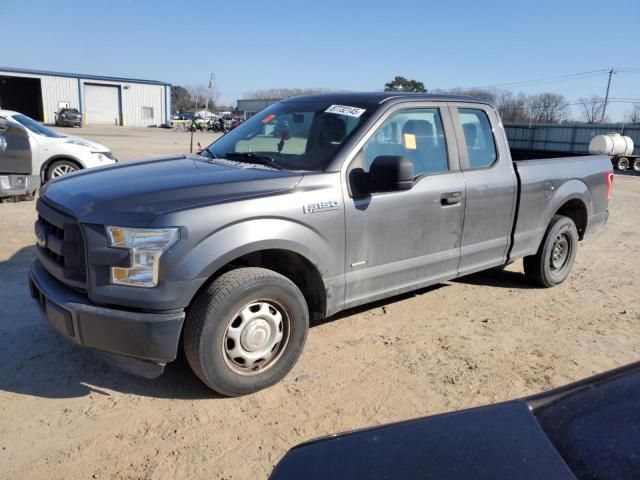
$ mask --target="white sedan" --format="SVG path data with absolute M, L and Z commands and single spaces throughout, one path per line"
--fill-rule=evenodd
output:
M 109 149 L 101 144 L 75 136 L 65 136 L 50 129 L 27 116 L 17 112 L 6 110 L 0 110 L 0 117 L 19 123 L 27 129 L 32 153 L 32 175 L 40 175 L 43 182 L 82 169 L 103 166 L 118 162 Z

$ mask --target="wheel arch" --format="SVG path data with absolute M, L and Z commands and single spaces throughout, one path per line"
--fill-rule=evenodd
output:
M 572 219 L 576 225 L 578 231 L 579 239 L 582 240 L 588 229 L 588 225 L 592 204 L 591 194 L 589 189 L 585 183 L 580 180 L 574 179 L 564 183 L 556 190 L 547 206 L 544 217 L 545 219 L 544 229 L 546 230 L 554 215 L 563 215 Z
M 42 164 L 40 168 L 40 175 L 42 183 L 46 182 L 46 173 L 50 165 L 54 162 L 60 160 L 64 160 L 69 161 L 77 165 L 80 170 L 85 169 L 84 163 L 77 158 L 73 156 L 66 154 L 58 154 L 60 155 L 55 155 L 49 158 L 44 162 Z
M 586 231 L 588 226 L 588 212 L 587 207 L 583 200 L 577 197 L 566 201 L 562 205 L 555 213 L 555 215 L 561 215 L 570 218 L 574 223 L 578 232 L 578 236 L 579 240 L 583 240 Z
M 323 278 L 316 264 L 296 249 L 277 247 L 273 245 L 264 245 L 260 248 L 255 248 L 245 252 L 238 250 L 226 256 L 224 260 L 207 269 L 207 277 L 192 299 L 191 304 L 201 291 L 222 274 L 238 268 L 249 267 L 259 267 L 271 270 L 284 276 L 293 282 L 301 291 L 309 309 L 310 319 L 317 321 L 325 317 L 327 309 L 327 292 Z

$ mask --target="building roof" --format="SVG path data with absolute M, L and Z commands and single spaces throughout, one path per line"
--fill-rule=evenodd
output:
M 172 84 L 163 81 L 149 80 L 120 77 L 115 77 L 95 75 L 88 75 L 76 73 L 68 73 L 51 71 L 27 69 L 25 68 L 0 67 L 0 73 L 5 72 L 21 74 L 25 74 L 51 76 L 74 78 L 79 78 L 89 80 L 98 80 L 131 83 L 134 83 L 170 86 Z

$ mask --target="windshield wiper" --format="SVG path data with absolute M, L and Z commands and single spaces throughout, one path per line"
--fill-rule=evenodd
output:
M 252 163 L 266 166 L 274 168 L 280 170 L 285 170 L 281 165 L 276 164 L 272 158 L 264 155 L 257 155 L 252 152 L 227 152 L 224 156 L 227 158 L 247 163 Z

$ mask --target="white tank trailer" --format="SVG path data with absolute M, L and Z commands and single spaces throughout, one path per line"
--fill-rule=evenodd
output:
M 615 168 L 622 171 L 630 169 L 640 172 L 640 156 L 633 154 L 634 147 L 633 140 L 629 137 L 621 135 L 617 133 L 610 133 L 610 134 L 594 136 L 589 145 L 589 153 L 594 154 L 602 154 L 612 156 L 612 162 Z

